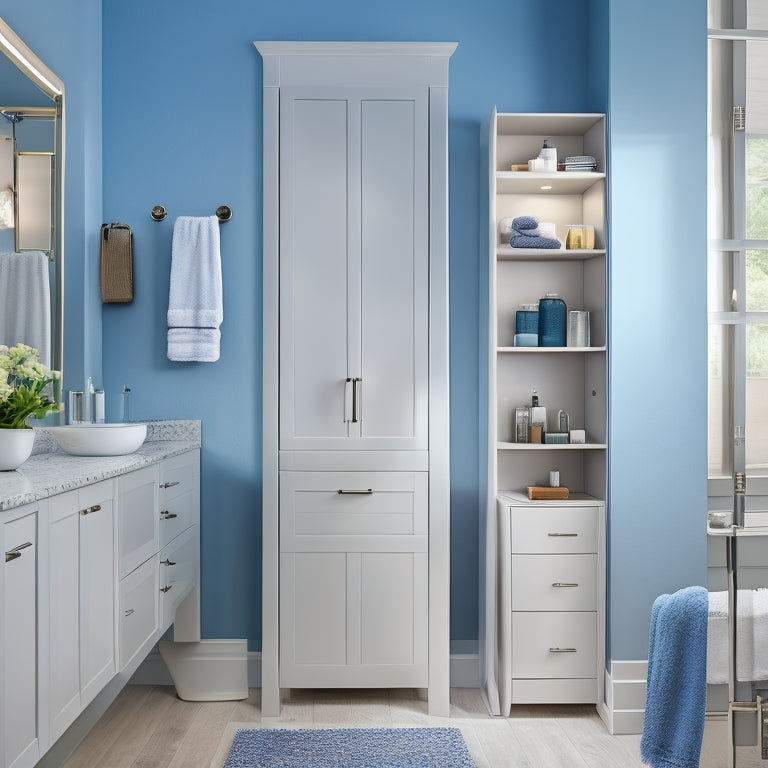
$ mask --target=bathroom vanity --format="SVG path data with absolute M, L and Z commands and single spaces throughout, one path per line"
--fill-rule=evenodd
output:
M 18 471 L 0 473 L 0 541 L 5 556 L 0 577 L 0 768 L 25 768 L 36 764 L 81 715 L 95 719 L 104 711 L 162 635 L 174 625 L 174 640 L 196 641 L 200 639 L 199 583 L 199 422 L 158 422 L 149 426 L 147 441 L 132 455 L 109 457 L 76 457 L 60 452 L 46 429 L 38 430 L 35 453 Z

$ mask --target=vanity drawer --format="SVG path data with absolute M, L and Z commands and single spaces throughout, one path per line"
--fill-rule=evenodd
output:
M 161 604 L 162 627 L 167 628 L 174 620 L 176 609 L 180 603 L 187 595 L 196 583 L 198 566 L 198 529 L 196 526 L 188 529 L 160 552 L 159 561 L 159 588 Z
M 597 611 L 597 554 L 553 555 L 517 555 L 511 556 L 512 604 L 516 611 Z
M 160 490 L 160 503 L 162 504 L 178 496 L 197 492 L 199 488 L 199 453 L 195 451 L 170 458 L 163 461 L 160 466 L 159 486 Z
M 197 522 L 197 510 L 198 496 L 192 492 L 188 492 L 169 499 L 161 500 L 159 514 L 160 544 L 161 548 L 172 541 L 181 533 Z
M 158 491 L 158 467 L 154 465 L 118 477 L 118 538 L 119 578 L 124 577 L 159 550 L 159 528 L 157 495 Z
M 280 476 L 280 511 L 281 551 L 427 551 L 428 476 L 423 472 L 305 472 L 281 471 Z
M 510 545 L 512 553 L 566 554 L 571 553 L 596 553 L 598 549 L 598 507 L 510 507 L 511 523 Z
M 120 668 L 123 669 L 155 631 L 158 625 L 159 588 L 158 583 L 158 556 L 156 555 L 140 566 L 121 581 L 119 587 L 119 622 L 118 637 Z
M 597 674 L 597 614 L 593 612 L 512 612 L 512 678 L 594 678 Z

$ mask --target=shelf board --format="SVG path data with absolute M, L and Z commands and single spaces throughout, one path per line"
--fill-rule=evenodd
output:
M 562 444 L 539 444 L 523 443 L 497 442 L 497 450 L 522 450 L 529 451 L 552 450 L 603 450 L 607 448 L 607 445 L 603 443 Z
M 585 261 L 606 254 L 606 249 L 534 249 L 514 248 L 509 245 L 498 245 L 496 249 L 497 261 L 529 261 L 533 260 L 550 261 Z
M 516 505 L 531 506 L 542 506 L 546 507 L 557 506 L 587 506 L 604 503 L 604 499 L 598 498 L 582 492 L 571 492 L 568 500 L 530 500 L 525 490 L 518 491 L 514 490 L 499 490 L 497 493 L 497 499 L 504 503 L 511 503 Z
M 606 174 L 601 172 L 575 172 L 561 171 L 548 173 L 525 171 L 496 171 L 496 194 L 528 194 L 532 193 L 548 195 L 581 194 L 600 181 L 605 180 Z M 543 190 L 542 186 L 552 186 L 550 190 Z
M 603 346 L 577 347 L 528 347 L 520 346 L 516 347 L 497 347 L 497 353 L 502 354 L 511 353 L 516 354 L 569 353 L 584 353 L 605 352 L 607 348 Z

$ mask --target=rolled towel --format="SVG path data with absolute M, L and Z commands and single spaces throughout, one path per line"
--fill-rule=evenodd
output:
M 525 215 L 513 218 L 511 225 L 514 230 L 536 230 L 538 227 L 539 221 L 536 216 Z
M 561 249 L 561 243 L 558 239 L 543 237 L 537 235 L 533 236 L 523 235 L 513 235 L 510 240 L 510 245 L 514 248 Z

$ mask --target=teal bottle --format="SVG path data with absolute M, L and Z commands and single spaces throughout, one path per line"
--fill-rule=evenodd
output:
M 547 293 L 545 297 L 539 300 L 538 346 L 543 347 L 566 347 L 566 324 L 567 310 L 565 302 L 555 293 Z

